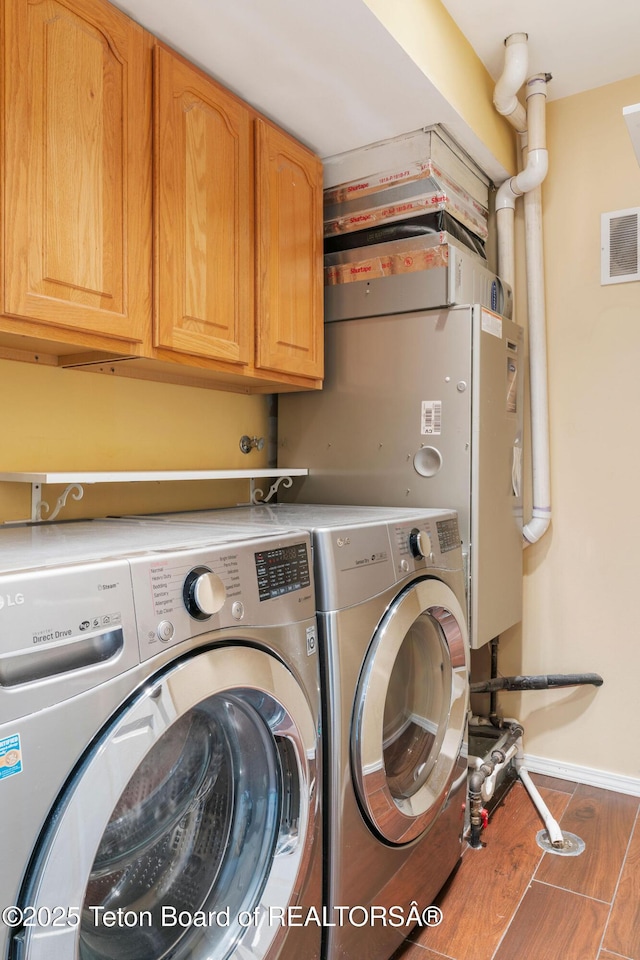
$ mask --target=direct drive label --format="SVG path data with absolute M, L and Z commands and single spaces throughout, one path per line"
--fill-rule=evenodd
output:
M 441 434 L 442 406 L 442 401 L 422 401 L 421 410 L 421 435 L 426 435 L 433 436 Z
M 14 735 L 0 739 L 0 780 L 22 772 L 22 760 L 20 740 L 19 735 Z

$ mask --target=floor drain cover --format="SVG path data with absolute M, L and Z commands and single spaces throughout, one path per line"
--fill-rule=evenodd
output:
M 571 833 L 563 831 L 563 837 L 564 843 L 562 847 L 557 847 L 553 846 L 549 838 L 547 831 L 543 829 L 536 834 L 536 843 L 546 852 L 562 856 L 579 856 L 585 849 L 585 842 L 577 836 Z

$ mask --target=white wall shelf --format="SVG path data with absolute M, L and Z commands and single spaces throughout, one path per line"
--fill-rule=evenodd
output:
M 288 487 L 292 485 L 292 477 L 307 476 L 309 470 L 300 468 L 281 470 L 274 468 L 259 469 L 203 470 L 82 472 L 22 472 L 0 473 L 0 482 L 30 483 L 31 487 L 31 521 L 50 521 L 56 518 L 65 505 L 69 496 L 77 500 L 83 499 L 85 485 L 91 484 L 211 480 L 249 479 L 251 487 L 251 502 L 268 502 L 282 484 Z M 67 485 L 52 511 L 41 497 L 43 484 Z M 266 494 L 255 486 L 255 480 L 268 479 L 274 481 Z
M 201 480 L 253 479 L 308 475 L 308 469 L 293 469 L 279 470 L 275 468 L 265 468 L 261 469 L 209 470 L 120 471 L 104 472 L 26 472 L 0 473 L 0 481 L 46 484 L 60 484 L 75 483 L 82 484 Z

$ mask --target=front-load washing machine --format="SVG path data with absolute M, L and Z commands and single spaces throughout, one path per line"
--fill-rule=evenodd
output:
M 315 605 L 308 533 L 274 528 L 257 538 L 252 528 L 97 521 L 13 527 L 0 532 L 0 821 L 2 825 L 2 868 L 0 872 L 0 958 L 12 960 L 276 960 L 320 956 L 320 925 L 289 920 L 321 912 L 320 711 Z
M 461 545 L 456 513 L 448 510 L 278 504 L 161 517 L 181 522 L 287 524 L 308 529 L 312 536 L 323 676 L 326 875 L 324 901 L 324 955 L 330 960 L 386 960 L 405 937 L 411 924 L 434 919 L 427 909 L 452 872 L 461 856 L 467 769 L 466 734 L 469 688 L 469 661 Z

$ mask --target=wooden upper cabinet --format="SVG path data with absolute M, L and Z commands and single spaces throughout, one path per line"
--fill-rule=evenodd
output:
M 132 341 L 143 341 L 151 313 L 151 38 L 139 25 L 102 0 L 8 0 L 4 5 L 4 108 L 5 112 L 3 262 L 3 313 L 25 320 Z
M 303 146 L 267 123 L 256 120 L 257 160 L 257 278 L 256 365 L 261 368 L 318 379 L 323 377 L 322 234 L 322 165 L 320 160 Z
M 194 355 L 243 364 L 251 362 L 254 303 L 253 152 L 251 114 L 244 104 L 196 69 L 166 48 L 158 45 L 154 51 L 155 141 L 154 196 L 155 281 L 154 346 Z

